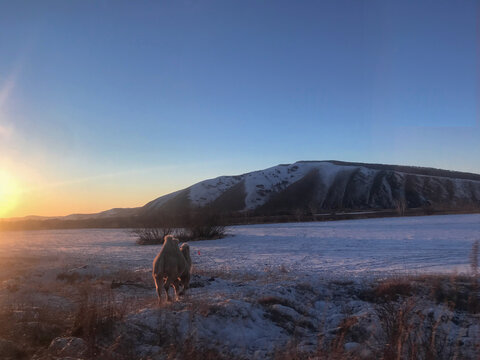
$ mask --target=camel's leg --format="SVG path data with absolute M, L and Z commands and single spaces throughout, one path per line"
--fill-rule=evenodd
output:
M 166 291 L 167 301 L 172 301 L 169 295 L 168 291 L 172 283 L 170 279 L 171 278 L 166 278 L 164 285 L 165 293 Z
M 157 294 L 159 303 L 161 303 L 161 293 L 158 281 L 159 278 L 155 275 L 153 275 L 154 280 Z
M 184 288 L 184 292 L 187 289 L 189 289 L 189 285 L 191 276 L 189 272 L 188 274 L 186 274 L 183 282 Z
M 179 293 L 179 295 L 183 295 L 185 294 L 185 290 L 188 289 L 189 276 L 188 275 L 184 275 L 180 280 L 179 282 L 182 286 L 182 290 Z
M 181 295 L 181 291 L 180 293 L 179 290 L 181 282 L 179 278 L 177 278 L 172 284 L 174 288 L 175 292 L 175 296 L 177 300 L 178 299 L 178 295 Z

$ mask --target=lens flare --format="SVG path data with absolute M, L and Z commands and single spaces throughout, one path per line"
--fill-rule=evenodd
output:
M 8 216 L 10 212 L 14 209 L 17 203 L 19 192 L 18 187 L 13 177 L 9 174 L 5 172 L 0 170 L 0 217 Z

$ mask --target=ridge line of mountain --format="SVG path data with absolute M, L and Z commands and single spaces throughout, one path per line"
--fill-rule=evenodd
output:
M 275 204 L 285 212 L 314 206 L 320 209 L 348 208 L 355 209 L 370 209 L 391 208 L 403 199 L 411 207 L 426 206 L 435 203 L 450 204 L 455 207 L 461 203 L 471 203 L 476 206 L 480 201 L 480 174 L 417 166 L 348 162 L 336 160 L 302 160 L 289 164 L 280 164 L 266 169 L 247 172 L 240 175 L 226 175 L 201 181 L 183 189 L 158 197 L 142 206 L 131 208 L 115 208 L 91 214 L 73 214 L 65 216 L 51 217 L 28 216 L 23 218 L 1 219 L 5 221 L 12 221 L 36 219 L 82 220 L 96 218 L 124 217 L 161 209 L 168 211 L 176 210 L 184 212 L 190 208 L 211 205 L 225 212 L 265 209 L 269 208 L 268 212 L 275 212 L 271 203 Z M 310 202 L 318 201 L 316 205 L 306 205 Z M 435 192 L 444 194 L 436 197 Z M 474 185 L 467 183 L 474 181 Z

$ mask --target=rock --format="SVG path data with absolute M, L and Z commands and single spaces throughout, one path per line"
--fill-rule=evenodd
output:
M 12 359 L 18 359 L 22 358 L 26 355 L 16 344 L 11 341 L 0 338 L 0 358 L 5 360 Z
M 85 355 L 88 349 L 86 342 L 83 339 L 75 337 L 56 337 L 51 343 L 48 349 L 49 353 L 56 356 L 63 357 L 81 357 Z
M 279 304 L 275 304 L 271 306 L 272 310 L 276 312 L 285 318 L 290 321 L 294 321 L 301 317 L 301 316 L 297 311 L 290 307 Z
M 323 301 L 319 300 L 321 301 L 316 301 L 314 304 L 314 308 L 318 311 L 322 313 L 326 312 L 330 307 L 330 304 L 325 301 Z
M 344 346 L 345 351 L 349 352 L 354 351 L 356 351 L 360 346 L 360 344 L 355 342 L 347 342 L 349 343 L 345 343 Z

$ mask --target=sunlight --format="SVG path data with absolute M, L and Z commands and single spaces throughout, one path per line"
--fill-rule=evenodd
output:
M 11 175 L 5 172 L 0 170 L 0 217 L 6 217 L 13 210 L 16 205 L 19 191 L 18 187 L 15 181 Z

